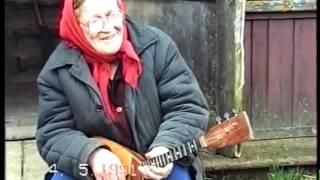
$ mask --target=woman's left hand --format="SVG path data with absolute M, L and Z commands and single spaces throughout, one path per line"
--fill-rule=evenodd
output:
M 173 163 L 170 163 L 163 167 L 149 166 L 139 166 L 138 169 L 143 176 L 147 179 L 154 179 L 158 180 L 167 178 L 168 176 L 171 172 L 173 167 Z M 169 151 L 169 149 L 165 147 L 155 147 L 149 152 L 145 154 L 145 156 L 147 159 L 151 159 L 157 156 L 165 153 Z

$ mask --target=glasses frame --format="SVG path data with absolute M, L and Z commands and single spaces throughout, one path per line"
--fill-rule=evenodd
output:
M 106 25 L 106 23 L 114 24 L 120 20 L 121 17 L 121 21 L 123 20 L 124 16 L 122 12 L 120 11 L 115 11 L 110 13 L 109 13 L 106 15 L 92 18 L 85 23 L 80 21 L 79 22 L 82 26 L 86 27 L 89 33 L 92 34 L 96 34 L 102 30 Z

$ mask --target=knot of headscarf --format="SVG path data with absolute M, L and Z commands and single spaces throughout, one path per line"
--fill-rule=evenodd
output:
M 61 38 L 66 41 L 69 47 L 78 49 L 82 52 L 85 59 L 87 63 L 92 64 L 93 68 L 93 77 L 100 91 L 101 96 L 102 96 L 104 111 L 107 117 L 110 117 L 113 121 L 117 114 L 115 106 L 112 103 L 109 96 L 108 89 L 109 84 L 111 75 L 112 63 L 118 60 L 122 62 L 122 73 L 125 82 L 131 86 L 132 88 L 137 89 L 138 83 L 139 78 L 142 72 L 142 66 L 141 61 L 136 53 L 132 44 L 128 38 L 127 24 L 124 20 L 123 40 L 119 51 L 115 55 L 111 56 L 105 55 L 96 51 L 89 43 L 86 39 L 77 21 L 74 11 L 73 4 L 73 0 L 65 0 L 59 27 L 60 33 Z M 124 15 L 125 11 L 123 3 L 119 6 Z

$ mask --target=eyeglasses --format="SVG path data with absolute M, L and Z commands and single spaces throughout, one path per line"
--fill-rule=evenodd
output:
M 84 26 L 87 27 L 89 32 L 93 34 L 95 34 L 102 30 L 105 27 L 106 23 L 113 24 L 115 24 L 122 21 L 122 17 L 123 17 L 122 13 L 119 11 L 115 12 L 112 12 L 105 16 L 95 17 L 91 19 L 86 23 L 79 22 Z

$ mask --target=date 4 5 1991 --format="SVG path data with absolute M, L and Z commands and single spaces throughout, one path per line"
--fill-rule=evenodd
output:
M 106 173 L 110 175 L 121 174 L 127 175 L 128 171 L 129 172 L 131 173 L 131 176 L 135 176 L 135 170 L 134 166 L 130 167 L 126 167 L 125 165 L 121 165 L 121 166 L 114 164 L 112 164 L 108 167 L 103 167 L 106 169 Z M 93 176 L 93 175 L 89 170 L 89 165 L 87 164 L 79 164 L 79 175 L 82 176 Z M 57 166 L 56 164 L 52 164 L 49 168 L 49 173 L 58 173 Z M 132 169 L 129 169 L 130 168 Z

